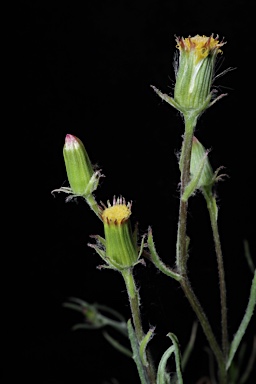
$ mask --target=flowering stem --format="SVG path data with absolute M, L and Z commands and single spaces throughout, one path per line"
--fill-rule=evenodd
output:
M 129 297 L 130 304 L 133 320 L 136 334 L 139 342 L 143 339 L 144 335 L 143 328 L 142 328 L 140 312 L 139 305 L 139 296 L 136 288 L 135 283 L 132 272 L 130 268 L 129 268 L 122 270 L 122 275 L 125 281 L 126 286 L 128 295 Z
M 142 325 L 140 311 L 140 300 L 138 292 L 135 283 L 132 271 L 132 268 L 128 268 L 121 271 L 121 272 L 125 282 L 130 304 L 131 311 L 135 330 L 135 331 L 139 346 L 145 336 Z M 146 351 L 147 360 L 149 364 L 148 366 L 144 366 L 148 376 L 150 384 L 156 384 L 155 371 L 153 362 L 151 357 L 148 351 Z
M 176 258 L 177 271 L 185 278 L 180 280 L 181 286 L 189 302 L 197 316 L 200 323 L 217 361 L 219 369 L 220 383 L 225 384 L 227 383 L 227 375 L 225 367 L 225 363 L 223 354 L 216 340 L 209 322 L 190 284 L 187 274 L 187 243 L 186 239 L 187 211 L 188 205 L 187 201 L 183 201 L 182 198 L 184 191 L 190 180 L 190 166 L 192 146 L 193 135 L 198 116 L 199 115 L 191 113 L 192 114 L 184 114 L 185 124 L 185 131 L 183 139 L 182 149 L 180 161 L 181 177 L 179 218 L 178 225 L 177 243 L 176 250 L 177 253 Z
M 180 196 L 182 196 L 184 192 L 185 188 L 189 182 L 190 178 L 190 163 L 192 147 L 192 142 L 194 129 L 196 125 L 197 118 L 194 114 L 188 115 L 184 115 L 185 121 L 185 130 L 182 147 L 180 162 L 181 173 L 181 177 Z M 187 201 L 183 201 L 181 197 L 180 202 L 179 214 L 178 231 L 177 239 L 176 256 L 176 262 L 178 271 L 182 275 L 186 275 L 187 248 L 186 241 L 186 234 L 187 212 Z
M 218 269 L 220 290 L 221 310 L 222 332 L 222 347 L 223 353 L 225 358 L 227 358 L 228 352 L 228 347 L 229 343 L 228 341 L 227 318 L 226 291 L 225 276 L 222 252 L 221 245 L 218 228 L 217 217 L 217 211 L 216 202 L 214 197 L 210 189 L 203 188 L 203 193 L 206 200 L 210 218 L 212 228 L 216 254 L 217 258 Z

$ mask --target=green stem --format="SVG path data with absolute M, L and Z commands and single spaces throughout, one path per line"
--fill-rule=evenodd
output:
M 135 283 L 131 267 L 121 271 L 125 282 L 130 304 L 131 311 L 135 330 L 135 331 L 139 346 L 145 336 L 142 325 L 140 311 L 140 300 L 138 292 Z M 147 372 L 149 378 L 150 384 L 155 384 L 156 382 L 155 371 L 153 362 L 150 353 L 146 351 L 147 360 L 149 364 L 144 367 Z
M 91 194 L 85 197 L 86 201 L 90 207 L 100 220 L 102 221 L 101 212 L 101 211 L 93 195 Z
M 182 200 L 183 193 L 190 180 L 190 166 L 193 135 L 195 126 L 196 126 L 198 115 L 192 113 L 184 115 L 185 123 L 185 130 L 180 161 L 181 176 L 180 197 L 180 203 L 178 227 L 176 253 L 176 262 L 178 273 L 182 275 L 185 278 L 180 280 L 181 286 L 186 296 L 198 318 L 206 337 L 215 356 L 217 361 L 219 370 L 220 384 L 227 384 L 227 375 L 225 367 L 225 363 L 223 354 L 216 340 L 209 322 L 190 284 L 187 274 L 187 243 L 186 238 L 187 212 L 188 206 L 187 202 Z
M 227 313 L 226 294 L 225 273 L 224 271 L 223 258 L 220 239 L 219 235 L 217 219 L 217 208 L 215 199 L 210 189 L 204 189 L 203 193 L 206 200 L 210 218 L 213 235 L 215 247 L 215 250 L 217 258 L 218 270 L 220 291 L 221 311 L 222 335 L 222 348 L 224 356 L 227 360 L 229 343 L 228 340 Z
M 197 298 L 189 282 L 188 278 L 184 279 L 180 281 L 181 286 L 192 308 L 197 316 L 203 330 L 217 361 L 219 370 L 220 384 L 227 384 L 227 374 L 225 366 L 225 362 L 223 354 L 216 340 L 209 322 L 200 303 Z
M 194 130 L 195 126 L 196 126 L 197 116 L 191 115 L 185 115 L 185 130 L 182 147 L 180 162 L 181 176 L 180 195 L 182 198 L 185 188 L 189 182 L 190 178 L 190 163 L 192 147 L 192 142 Z M 182 275 L 186 275 L 187 250 L 186 241 L 186 233 L 187 213 L 187 209 L 188 203 L 181 198 L 180 201 L 179 215 L 178 228 L 177 240 L 176 255 L 176 262 L 178 271 Z

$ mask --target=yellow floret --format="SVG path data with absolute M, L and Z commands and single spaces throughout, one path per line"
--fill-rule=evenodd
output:
M 123 204 L 118 204 L 114 205 L 105 209 L 102 214 L 102 218 L 104 222 L 119 224 L 120 224 L 125 221 L 130 217 L 131 213 L 131 211 L 127 205 Z
M 212 36 L 208 37 L 204 35 L 203 36 L 197 35 L 193 37 L 192 37 L 177 39 L 177 48 L 180 50 L 184 50 L 189 51 L 194 50 L 197 58 L 197 62 L 207 57 L 213 50 L 217 51 L 217 53 L 222 53 L 222 51 L 218 48 L 225 44 Z

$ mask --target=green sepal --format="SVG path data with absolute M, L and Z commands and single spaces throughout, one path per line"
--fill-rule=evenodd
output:
M 97 189 L 99 182 L 100 178 L 103 177 L 103 176 L 99 170 L 95 172 L 94 172 L 91 177 L 87 184 L 86 188 L 83 191 L 83 193 L 75 193 L 73 189 L 69 187 L 61 187 L 57 189 L 52 190 L 51 192 L 52 194 L 62 192 L 70 195 L 66 200 L 67 202 L 74 198 L 75 197 L 83 197 L 86 199 Z
M 94 212 L 98 217 L 102 221 L 101 214 L 102 209 L 97 203 L 93 195 L 93 192 L 97 189 L 99 182 L 100 178 L 103 177 L 103 176 L 100 171 L 95 171 L 97 172 L 94 172 L 85 189 L 83 194 L 77 194 L 69 187 L 62 187 L 51 191 L 52 194 L 56 193 L 63 192 L 70 195 L 66 198 L 66 202 L 67 202 L 71 201 L 77 197 L 81 197 L 85 199 L 87 203 Z
M 178 103 L 176 103 L 174 99 L 166 94 L 162 93 L 159 89 L 158 90 L 155 86 L 151 85 L 152 88 L 155 92 L 162 100 L 167 102 L 170 105 L 182 113 L 184 112 L 184 109 L 181 108 Z
M 164 93 L 163 93 L 158 89 L 155 86 L 151 85 L 152 88 L 155 92 L 162 100 L 166 102 L 184 115 L 188 115 L 186 116 L 193 115 L 199 117 L 205 109 L 214 104 L 215 103 L 210 103 L 212 96 L 211 92 L 203 104 L 197 108 L 184 108 L 171 97 Z
M 112 259 L 111 259 L 106 255 L 106 251 L 99 246 L 100 245 L 88 243 L 87 245 L 95 250 L 100 257 L 104 260 L 106 264 L 102 265 L 100 265 L 96 268 L 101 269 L 110 269 L 121 272 L 125 270 L 133 268 L 135 265 L 143 263 L 143 261 L 139 260 L 134 262 L 132 266 L 124 266 L 116 261 Z M 97 236 L 92 236 L 95 237 Z
M 104 249 L 106 245 L 106 241 L 102 236 L 98 235 L 90 235 L 90 237 L 96 239 L 96 241 L 98 245 L 104 247 Z
M 101 249 L 97 244 L 93 244 L 89 243 L 87 245 L 95 250 L 100 257 L 107 263 L 108 263 L 108 259 L 107 259 L 105 250 Z

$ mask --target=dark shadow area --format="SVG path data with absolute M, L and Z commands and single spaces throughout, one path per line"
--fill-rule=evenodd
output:
M 15 96 L 22 154 L 20 158 L 28 171 L 22 171 L 23 183 L 26 187 L 21 207 L 23 220 L 18 224 L 21 235 L 22 256 L 15 256 L 15 276 L 13 287 L 19 307 L 19 328 L 12 356 L 13 370 L 6 376 L 25 383 L 48 384 L 138 384 L 139 380 L 134 362 L 113 349 L 99 331 L 71 330 L 73 325 L 83 320 L 81 315 L 62 306 L 69 297 L 78 297 L 90 303 L 103 303 L 121 312 L 127 320 L 130 316 L 129 304 L 121 275 L 112 271 L 96 269 L 103 262 L 88 245 L 92 234 L 104 235 L 102 225 L 82 199 L 65 204 L 65 194 L 51 194 L 52 189 L 68 186 L 62 152 L 66 134 L 74 134 L 82 140 L 93 164 L 102 169 L 104 176 L 97 191 L 97 200 L 105 203 L 120 194 L 133 203 L 132 224 L 139 222 L 139 237 L 145 234 L 151 225 L 158 254 L 167 265 L 174 266 L 179 199 L 179 170 L 177 156 L 181 146 L 183 130 L 182 118 L 176 111 L 159 99 L 150 86 L 154 85 L 172 96 L 175 78 L 173 63 L 177 36 L 218 34 L 227 41 L 217 67 L 217 74 L 230 68 L 237 68 L 217 78 L 214 84 L 219 93 L 229 93 L 200 117 L 195 134 L 205 147 L 211 149 L 209 157 L 214 170 L 223 165 L 228 176 L 216 189 L 219 212 L 219 227 L 222 243 L 227 284 L 229 330 L 230 339 L 236 331 L 246 308 L 252 277 L 244 255 L 243 241 L 247 238 L 255 264 L 256 260 L 254 185 L 255 165 L 255 144 L 253 134 L 254 101 L 251 95 L 254 76 L 252 49 L 254 45 L 252 7 L 240 1 L 217 4 L 163 1 L 100 1 L 80 2 L 19 2 L 18 9 L 20 17 L 16 38 L 17 88 Z M 175 333 L 184 352 L 195 317 L 178 283 L 161 274 L 147 261 L 145 266 L 136 266 L 136 277 L 141 297 L 141 309 L 145 329 L 156 325 L 156 334 L 151 343 L 156 364 L 170 344 L 167 333 Z M 210 225 L 203 197 L 198 194 L 191 199 L 188 222 L 188 233 L 191 238 L 189 265 L 191 282 L 220 340 L 220 310 L 216 260 Z M 200 378 L 208 374 L 208 355 L 204 348 L 207 344 L 200 328 L 194 354 L 188 364 L 184 377 L 185 384 L 196 384 Z M 252 343 L 255 315 L 244 338 L 250 348 Z M 170 358 L 169 371 L 175 372 L 174 360 Z

